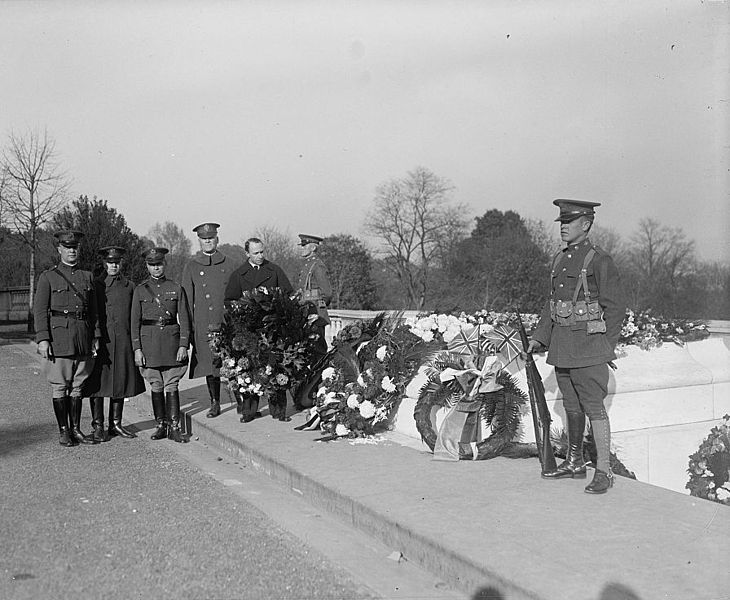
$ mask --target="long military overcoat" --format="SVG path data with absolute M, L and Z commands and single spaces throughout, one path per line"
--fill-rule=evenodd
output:
M 544 307 L 537 327 L 532 337 L 548 349 L 547 363 L 560 368 L 578 368 L 606 363 L 616 358 L 614 351 L 620 335 L 626 307 L 618 271 L 610 255 L 586 239 L 580 243 L 567 246 L 555 261 L 551 274 L 551 291 L 553 300 L 572 301 L 575 290 L 580 280 L 586 254 L 594 247 L 596 253 L 587 268 L 587 281 L 592 300 L 597 300 L 604 313 L 606 332 L 588 334 L 586 320 L 565 326 L 558 325 L 551 319 L 549 299 Z M 577 300 L 585 300 L 582 290 Z
M 327 309 L 332 297 L 332 289 L 324 262 L 314 255 L 304 261 L 298 277 L 298 289 L 302 291 L 309 289 L 314 289 L 319 290 L 319 297 L 322 302 L 316 304 L 317 311 L 323 323 L 328 324 L 330 323 L 329 315 Z
M 183 271 L 181 284 L 185 292 L 192 315 L 192 341 L 193 349 L 190 362 L 189 377 L 194 378 L 205 376 L 219 376 L 219 368 L 213 366 L 213 358 L 209 346 L 208 333 L 210 329 L 219 327 L 223 319 L 224 305 L 224 294 L 227 282 L 234 269 L 233 260 L 217 251 L 211 255 L 199 252 L 186 264 Z
M 99 326 L 97 304 L 91 272 L 61 263 L 56 267 L 45 271 L 39 276 L 33 310 L 37 344 L 44 340 L 50 342 L 55 357 L 90 356 L 92 339 L 102 336 Z
M 178 283 L 163 277 L 158 279 L 150 278 L 135 288 L 132 301 L 131 318 L 131 333 L 133 350 L 141 349 L 145 357 L 146 367 L 153 368 L 181 366 L 177 359 L 177 352 L 180 347 L 188 348 L 190 333 L 190 317 L 184 290 Z
M 84 395 L 88 397 L 131 398 L 145 391 L 144 381 L 135 365 L 131 341 L 130 322 L 132 299 L 135 286 L 127 279 L 120 275 L 114 277 L 105 274 L 94 280 L 99 311 L 99 317 L 102 335 L 99 351 L 92 374 L 85 384 Z

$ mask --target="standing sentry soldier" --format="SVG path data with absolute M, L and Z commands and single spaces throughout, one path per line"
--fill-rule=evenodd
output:
M 169 249 L 154 247 L 143 253 L 150 278 L 135 288 L 132 301 L 131 318 L 131 331 L 135 360 L 141 374 L 150 386 L 153 411 L 157 426 L 150 438 L 156 440 L 167 437 L 176 442 L 182 442 L 180 423 L 180 404 L 178 386 L 187 369 L 190 322 L 188 306 L 184 290 L 178 283 L 165 278 L 165 257 Z
M 583 478 L 587 476 L 583 452 L 583 442 L 586 414 L 590 420 L 597 453 L 594 478 L 585 488 L 586 493 L 603 494 L 612 486 L 614 479 L 610 467 L 610 425 L 604 402 L 607 395 L 609 376 L 609 363 L 616 358 L 615 351 L 624 318 L 626 305 L 618 271 L 610 255 L 590 242 L 588 235 L 594 221 L 595 209 L 600 203 L 560 199 L 553 201 L 560 209 L 559 221 L 562 240 L 567 246 L 554 257 L 551 275 L 551 295 L 543 310 L 537 327 L 528 346 L 528 352 L 548 348 L 547 363 L 555 367 L 557 383 L 562 394 L 568 427 L 568 456 L 555 470 L 542 474 L 546 479 Z
M 125 249 L 118 246 L 107 246 L 99 250 L 105 270 L 94 280 L 99 308 L 99 318 L 102 335 L 102 342 L 93 371 L 85 386 L 85 395 L 90 397 L 92 415 L 93 439 L 97 441 L 107 441 L 109 437 L 136 438 L 135 434 L 122 426 L 124 399 L 133 397 L 145 391 L 144 381 L 135 365 L 130 332 L 130 318 L 134 284 L 120 273 Z M 108 426 L 107 432 L 104 431 L 104 397 L 110 398 Z
M 220 365 L 214 364 L 208 337 L 209 332 L 219 330 L 223 319 L 225 287 L 233 269 L 232 260 L 217 250 L 219 223 L 204 223 L 193 228 L 198 237 L 201 251 L 196 254 L 184 267 L 181 284 L 185 291 L 192 317 L 192 354 L 190 363 L 189 378 L 205 377 L 210 399 L 210 408 L 205 417 L 214 418 L 220 414 Z
M 316 330 L 319 335 L 316 347 L 320 356 L 327 353 L 327 343 L 325 337 L 325 328 L 330 322 L 327 308 L 332 298 L 332 289 L 324 262 L 316 255 L 323 238 L 313 235 L 299 234 L 300 242 L 299 241 L 300 254 L 304 260 L 298 279 L 298 289 L 301 294 L 302 301 L 312 304 L 319 316 L 316 326 Z
M 92 273 L 78 268 L 79 246 L 83 233 L 74 229 L 56 232 L 57 248 L 61 260 L 57 266 L 43 272 L 39 277 L 33 310 L 39 354 L 47 361 L 44 367 L 46 377 L 52 388 L 52 401 L 59 428 L 59 443 L 64 446 L 94 443 L 92 439 L 84 435 L 80 429 L 82 401 L 82 387 L 92 370 L 95 356 L 99 347 L 100 329 Z

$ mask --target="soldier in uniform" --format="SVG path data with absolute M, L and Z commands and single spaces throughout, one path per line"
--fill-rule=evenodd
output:
M 263 241 L 258 238 L 252 237 L 245 242 L 244 248 L 247 255 L 247 261 L 232 272 L 226 287 L 224 298 L 226 302 L 239 300 L 244 292 L 253 290 L 259 287 L 272 288 L 279 288 L 289 295 L 293 290 L 292 286 L 283 270 L 277 265 L 265 259 Z M 248 422 L 262 415 L 258 410 L 259 397 L 252 394 L 242 394 L 234 392 L 237 402 L 237 409 L 241 422 Z M 272 416 L 276 415 L 282 420 L 290 420 L 285 416 L 285 412 L 271 406 Z
M 118 246 L 108 246 L 98 250 L 106 270 L 94 280 L 99 308 L 99 317 L 103 341 L 95 363 L 94 369 L 85 387 L 85 395 L 90 397 L 92 415 L 93 439 L 97 441 L 107 441 L 109 437 L 136 438 L 135 434 L 122 426 L 124 399 L 133 397 L 145 391 L 144 381 L 135 365 L 130 332 L 130 318 L 134 284 L 120 273 L 125 249 Z M 110 398 L 108 429 L 105 434 L 104 427 L 104 397 Z
M 188 349 L 191 324 L 187 301 L 183 288 L 175 282 L 165 278 L 165 256 L 168 252 L 167 248 L 155 247 L 143 252 L 150 278 L 135 288 L 132 301 L 131 318 L 131 331 L 135 362 L 144 378 L 150 386 L 153 410 L 157 426 L 150 439 L 156 440 L 168 437 L 174 441 L 181 442 L 179 384 L 187 369 Z
M 208 342 L 208 333 L 220 328 L 223 318 L 224 303 L 223 298 L 226 285 L 233 268 L 231 259 L 217 250 L 219 240 L 217 232 L 220 225 L 216 223 L 204 223 L 192 229 L 198 236 L 201 250 L 184 267 L 181 284 L 185 291 L 192 317 L 193 336 L 192 341 L 193 346 L 189 374 L 190 379 L 205 376 L 211 405 L 205 417 L 214 418 L 220 414 L 220 374 L 219 365 L 213 365 L 213 358 Z
M 604 404 L 609 380 L 609 363 L 616 358 L 614 351 L 620 335 L 626 307 L 618 271 L 610 255 L 590 242 L 588 235 L 594 220 L 595 209 L 600 203 L 560 199 L 553 202 L 560 208 L 561 237 L 567 246 L 554 257 L 551 275 L 551 294 L 541 314 L 540 320 L 528 346 L 528 352 L 548 349 L 547 362 L 555 367 L 557 383 L 562 394 L 568 427 L 568 456 L 555 471 L 544 473 L 543 478 L 586 478 L 586 467 L 583 457 L 583 442 L 586 414 L 590 421 L 597 452 L 597 458 L 593 480 L 585 489 L 586 493 L 603 494 L 613 485 L 613 475 L 610 468 L 610 423 Z
M 39 276 L 33 310 L 39 354 L 47 361 L 44 368 L 46 377 L 52 388 L 52 401 L 60 432 L 59 443 L 64 446 L 93 443 L 92 439 L 84 435 L 80 429 L 82 398 L 82 387 L 92 370 L 94 359 L 99 347 L 100 332 L 92 273 L 78 268 L 79 246 L 83 233 L 73 230 L 66 230 L 55 233 L 60 262 L 56 267 L 45 271 Z
M 330 322 L 329 315 L 327 309 L 332 297 L 332 288 L 328 278 L 327 272 L 324 262 L 316 255 L 323 238 L 311 235 L 299 234 L 300 242 L 299 241 L 300 253 L 304 262 L 298 278 L 298 289 L 302 296 L 302 300 L 313 305 L 320 317 L 317 323 L 317 330 L 320 336 L 318 342 L 318 349 L 321 355 L 327 354 L 327 345 L 325 337 L 325 328 Z

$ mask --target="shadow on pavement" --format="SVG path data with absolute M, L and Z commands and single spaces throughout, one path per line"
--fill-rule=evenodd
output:
M 37 424 L 33 425 L 11 425 L 0 430 L 0 456 L 6 457 L 14 453 L 24 452 L 30 447 L 53 440 L 57 441 L 58 433 L 57 429 L 50 425 L 46 424 Z

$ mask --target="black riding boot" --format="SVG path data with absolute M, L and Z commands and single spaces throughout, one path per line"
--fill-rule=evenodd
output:
M 157 440 L 167 437 L 167 426 L 165 416 L 165 396 L 164 392 L 156 392 L 152 391 L 151 395 L 154 417 L 157 424 L 156 428 L 152 434 L 150 439 Z
M 92 416 L 92 429 L 93 427 L 92 440 L 96 443 L 109 441 L 104 429 L 104 397 L 90 397 L 90 404 Z
M 585 487 L 585 492 L 593 494 L 602 494 L 607 492 L 609 488 L 613 486 L 614 481 L 614 477 L 610 467 L 610 426 L 607 414 L 605 419 L 591 419 L 591 427 L 596 447 L 597 458 L 596 463 L 596 468 L 592 482 Z
M 70 435 L 70 431 L 67 413 L 65 405 L 64 398 L 53 398 L 52 402 L 59 429 L 59 441 L 60 445 L 68 447 L 77 445 Z
M 168 421 L 168 438 L 176 442 L 182 442 L 182 435 L 180 425 L 180 409 L 179 392 L 177 391 L 165 393 L 166 408 Z
M 138 437 L 136 435 L 122 426 L 122 418 L 124 403 L 124 398 L 110 398 L 109 422 L 108 431 L 110 437 L 117 436 L 129 439 Z
M 209 374 L 206 378 L 207 387 L 209 392 L 211 406 L 206 415 L 207 418 L 214 418 L 220 415 L 221 410 L 220 405 L 220 378 Z
M 82 408 L 82 398 L 77 396 L 68 396 L 66 406 L 70 421 L 71 431 L 71 437 L 79 443 L 82 444 L 94 444 L 93 439 L 83 434 L 80 429 L 81 414 Z
M 568 434 L 568 449 L 566 459 L 554 470 L 542 474 L 542 477 L 548 479 L 571 478 L 577 478 L 581 479 L 586 477 L 586 464 L 583 457 L 583 444 L 585 425 L 585 413 L 567 412 Z

